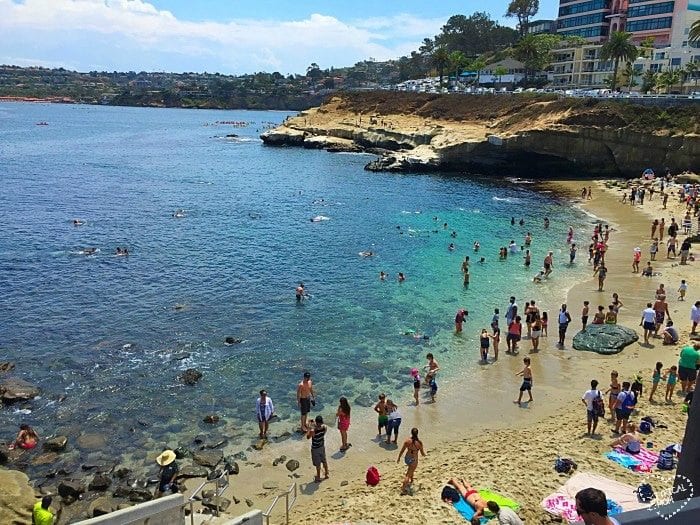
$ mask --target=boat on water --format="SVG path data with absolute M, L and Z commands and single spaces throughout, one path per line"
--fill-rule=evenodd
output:
M 41 122 L 37 122 L 36 125 L 41 126 L 47 126 L 49 125 L 48 122 L 44 121 L 39 121 Z

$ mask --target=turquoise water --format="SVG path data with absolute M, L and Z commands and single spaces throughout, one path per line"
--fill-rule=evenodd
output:
M 321 408 L 334 406 L 341 394 L 355 404 L 369 404 L 379 390 L 392 391 L 408 387 L 408 368 L 423 364 L 428 349 L 452 370 L 477 368 L 476 335 L 489 322 L 494 306 L 504 311 L 511 293 L 520 299 L 558 297 L 586 271 L 584 241 L 580 264 L 568 268 L 567 227 L 588 231 L 590 219 L 553 195 L 536 191 L 538 186 L 464 175 L 380 174 L 362 170 L 369 157 L 263 146 L 257 137 L 266 123 L 283 121 L 284 112 L 210 111 L 0 103 L 0 271 L 1 359 L 16 361 L 18 374 L 43 388 L 42 398 L 30 404 L 0 409 L 1 437 L 10 438 L 19 421 L 28 421 L 46 434 L 96 432 L 106 434 L 112 451 L 128 452 L 146 439 L 168 442 L 203 427 L 202 414 L 222 414 L 233 438 L 248 435 L 258 389 L 267 388 L 283 420 L 296 420 L 295 385 L 305 369 L 313 372 Z M 533 267 L 526 271 L 520 255 L 498 262 L 498 248 L 513 239 L 520 245 L 527 230 L 533 231 Z M 548 249 L 555 251 L 555 272 L 550 282 L 537 288 L 531 281 Z M 175 377 L 192 366 L 205 374 L 195 387 L 182 386 Z M 453 334 L 453 316 L 460 306 L 471 311 L 461 338 Z M 470 287 L 463 288 L 460 265 L 466 254 L 472 258 Z M 294 287 L 302 280 L 312 298 L 299 305 L 294 302 Z M 217 121 L 251 121 L 245 129 L 211 124 Z M 115 257 L 116 246 L 128 246 L 130 257 Z M 410 329 L 429 336 L 428 341 L 404 335 Z M 227 335 L 244 340 L 243 344 L 224 346 Z M 92 257 L 78 253 L 88 246 L 100 249 Z M 524 227 L 509 224 L 512 216 L 526 220 Z M 552 219 L 549 231 L 541 228 L 544 215 Z M 185 209 L 185 218 L 172 218 L 176 209 Z M 478 255 L 471 249 L 475 239 L 482 244 Z M 357 255 L 365 249 L 376 253 L 370 258 Z M 406 282 L 397 283 L 397 272 L 405 272 Z M 74 228 L 74 217 L 87 223 Z M 190 358 L 172 360 L 184 351 Z M 391 276 L 382 283 L 380 270 Z

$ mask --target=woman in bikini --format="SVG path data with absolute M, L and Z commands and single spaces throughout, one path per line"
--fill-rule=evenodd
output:
M 9 445 L 9 449 L 19 448 L 27 450 L 35 448 L 38 443 L 39 437 L 32 427 L 26 424 L 20 424 L 20 430 L 13 444 Z
M 610 388 L 606 392 L 609 396 L 608 410 L 611 415 L 611 421 L 614 422 L 616 418 L 614 409 L 617 399 L 617 397 L 621 390 L 621 385 L 618 380 L 618 372 L 614 369 L 611 373 L 611 379 Z
M 411 430 L 411 437 L 404 442 L 399 454 L 397 461 L 398 464 L 405 451 L 406 453 L 404 460 L 407 466 L 407 470 L 403 482 L 401 492 L 403 494 L 407 493 L 408 488 L 413 482 L 413 476 L 418 464 L 419 453 L 425 457 L 426 456 L 422 443 L 418 438 L 418 429 L 414 427 Z
M 452 485 L 457 489 L 464 499 L 475 511 L 474 518 L 479 518 L 484 515 L 484 512 L 487 507 L 487 503 L 472 486 L 463 479 L 451 478 L 448 483 Z

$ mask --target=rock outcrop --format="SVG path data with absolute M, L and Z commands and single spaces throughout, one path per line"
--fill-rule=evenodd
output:
M 602 324 L 600 325 L 590 325 L 583 331 L 578 332 L 573 339 L 573 347 L 577 350 L 586 351 L 590 351 L 606 355 L 619 353 L 627 346 L 637 341 L 639 337 L 634 330 L 618 325 L 610 325 Z
M 4 403 L 11 403 L 30 400 L 38 396 L 40 392 L 38 388 L 28 382 L 18 378 L 9 378 L 0 382 L 0 397 Z
M 29 479 L 24 473 L 17 471 L 0 469 L 0 523 L 4 524 L 27 525 L 31 525 L 32 521 L 31 510 L 36 500 L 34 494 L 34 490 L 29 483 Z
M 530 177 L 572 174 L 604 176 L 638 176 L 647 167 L 669 167 L 673 172 L 697 168 L 700 155 L 700 111 L 697 106 L 662 109 L 651 107 L 634 106 L 626 102 L 598 100 L 538 98 L 526 96 L 440 95 L 381 92 L 377 93 L 344 93 L 334 95 L 320 107 L 303 112 L 299 116 L 287 119 L 284 124 L 260 135 L 265 144 L 275 146 L 285 145 L 334 151 L 365 151 L 379 154 L 379 158 L 367 164 L 366 169 L 376 171 L 463 171 L 467 169 L 503 172 Z

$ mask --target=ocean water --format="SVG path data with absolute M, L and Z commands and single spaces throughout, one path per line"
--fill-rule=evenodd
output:
M 0 103 L 0 359 L 17 362 L 16 374 L 42 387 L 42 397 L 34 402 L 0 409 L 1 438 L 11 439 L 20 420 L 36 426 L 43 435 L 103 433 L 112 453 L 126 453 L 154 442 L 167 443 L 206 429 L 201 417 L 212 412 L 226 418 L 217 431 L 243 443 L 255 436 L 253 417 L 257 391 L 266 387 L 290 431 L 296 418 L 295 387 L 305 369 L 313 372 L 321 409 L 332 409 L 343 394 L 355 405 L 369 405 L 379 391 L 409 390 L 408 369 L 423 364 L 425 351 L 433 351 L 444 367 L 467 375 L 477 367 L 476 337 L 497 306 L 504 312 L 508 297 L 559 297 L 587 270 L 584 235 L 592 220 L 553 194 L 538 192 L 538 185 L 463 174 L 383 174 L 363 171 L 368 156 L 263 146 L 257 137 L 266 124 L 282 122 L 284 112 L 213 111 Z M 521 255 L 498 261 L 498 248 L 513 239 L 521 245 L 526 231 L 533 232 L 533 266 L 525 270 Z M 538 287 L 530 281 L 550 248 L 555 254 L 555 272 L 549 282 Z M 567 227 L 575 227 L 581 263 L 568 267 Z M 197 386 L 183 386 L 176 378 L 185 368 L 197 368 L 205 374 Z M 462 306 L 471 312 L 462 336 L 453 335 L 455 311 Z M 471 284 L 464 288 L 459 265 L 467 254 L 471 257 Z M 293 289 L 303 280 L 311 298 L 297 305 Z M 247 121 L 250 125 L 239 129 L 215 121 Z M 115 257 L 116 246 L 129 247 L 130 257 Z M 243 340 L 242 344 L 224 346 L 227 335 Z M 552 221 L 548 231 L 541 226 L 545 215 Z M 478 255 L 471 249 L 475 239 L 482 244 Z M 93 256 L 80 253 L 90 247 L 99 249 Z M 177 209 L 185 210 L 185 218 L 172 217 Z M 398 271 L 406 274 L 406 282 L 397 282 Z M 511 216 L 526 223 L 510 225 Z M 74 217 L 86 222 L 73 227 Z M 380 270 L 390 275 L 380 282 Z

